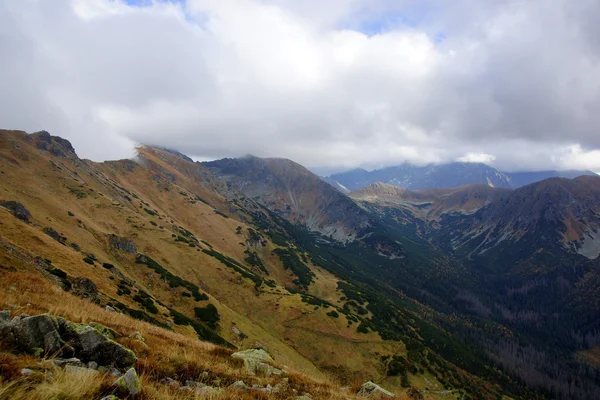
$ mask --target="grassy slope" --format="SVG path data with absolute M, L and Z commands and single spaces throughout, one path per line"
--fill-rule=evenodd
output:
M 36 226 L 23 223 L 2 210 L 0 230 L 3 242 L 21 247 L 23 251 L 51 260 L 53 265 L 73 277 L 86 277 L 95 282 L 105 301 L 117 300 L 134 309 L 141 308 L 130 296 L 117 296 L 117 285 L 110 272 L 100 266 L 100 262 L 111 262 L 141 289 L 152 295 L 154 299 L 191 317 L 194 307 L 206 305 L 181 295 L 181 288 L 172 289 L 146 266 L 134 263 L 134 255 L 108 249 L 105 234 L 113 233 L 133 239 L 139 252 L 150 256 L 170 271 L 196 284 L 210 295 L 210 302 L 217 306 L 221 317 L 219 333 L 229 341 L 241 347 L 253 347 L 258 342 L 267 347 L 279 362 L 316 377 L 323 377 L 323 371 L 341 369 L 342 373 L 359 374 L 366 379 L 380 376 L 383 372 L 372 352 L 383 354 L 395 345 L 381 340 L 376 333 L 359 334 L 354 327 L 347 328 L 345 318 L 334 319 L 300 300 L 300 296 L 291 294 L 283 288 L 291 283 L 290 273 L 283 269 L 278 258 L 270 255 L 270 249 L 275 247 L 270 241 L 260 253 L 267 268 L 280 285 L 275 288 L 263 286 L 257 291 L 251 281 L 244 279 L 211 257 L 172 238 L 174 225 L 182 226 L 223 253 L 241 262 L 244 258 L 244 235 L 236 234 L 236 227 L 247 228 L 225 197 L 216 192 L 218 188 L 212 182 L 190 177 L 171 166 L 176 161 L 170 154 L 150 149 L 140 150 L 146 168 L 136 167 L 130 172 L 129 163 L 119 162 L 99 164 L 55 157 L 34 148 L 23 134 L 3 132 L 0 140 L 1 198 L 19 201 L 31 211 Z M 308 293 L 322 294 L 332 303 L 341 296 L 335 290 L 336 278 L 325 271 L 314 268 L 317 278 Z M 82 247 L 81 253 L 59 243 L 42 232 L 42 227 L 51 227 Z M 0 251 L 0 264 L 31 272 L 35 269 L 4 251 Z M 163 179 L 153 180 L 153 175 L 175 175 L 175 183 L 170 183 L 168 192 L 159 186 Z M 158 304 L 159 314 L 153 316 L 161 322 L 169 320 L 168 311 Z M 83 262 L 84 253 L 92 253 L 100 260 L 92 266 Z M 174 325 L 176 331 L 193 337 L 192 328 Z M 249 338 L 241 340 L 231 332 L 233 324 Z M 212 205 L 207 205 L 200 201 L 190 205 L 190 195 L 200 196 Z M 213 207 L 230 215 L 229 219 L 215 213 Z M 149 215 L 143 208 L 159 211 L 156 216 Z M 335 345 L 336 351 L 323 351 Z

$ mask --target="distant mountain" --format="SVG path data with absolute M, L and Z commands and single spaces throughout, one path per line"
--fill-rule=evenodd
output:
M 527 185 L 531 183 L 538 182 L 551 178 L 559 177 L 572 179 L 581 176 L 597 176 L 597 174 L 588 170 L 567 170 L 563 171 L 551 170 L 546 171 L 520 172 L 504 173 L 510 177 L 513 187 L 516 188 Z
M 431 220 L 438 219 L 442 214 L 456 212 L 462 214 L 471 214 L 488 205 L 498 199 L 511 193 L 511 189 L 499 188 L 494 188 L 487 185 L 477 184 L 462 186 L 454 188 L 431 189 L 414 191 L 383 183 L 377 182 L 369 186 L 350 193 L 350 197 L 360 201 L 366 201 L 385 206 L 399 207 L 409 211 L 412 215 L 425 220 Z
M 413 190 L 456 187 L 472 184 L 483 184 L 491 187 L 510 188 L 517 188 L 535 182 L 554 177 L 573 178 L 584 175 L 597 175 L 593 172 L 576 170 L 562 171 L 516 172 L 502 172 L 488 165 L 481 163 L 473 163 L 455 162 L 446 164 L 431 164 L 424 166 L 417 166 L 407 163 L 372 171 L 367 171 L 363 169 L 356 169 L 341 173 L 333 174 L 325 180 L 334 186 L 340 185 L 353 191 L 366 187 L 376 182 L 380 182 Z
M 234 159 L 229 158 L 201 163 L 216 176 L 276 213 L 291 222 L 305 225 L 309 229 L 323 234 L 339 241 L 353 240 L 357 235 L 361 235 L 371 224 L 369 215 L 343 194 L 302 166 L 290 160 L 279 158 L 260 158 L 251 156 Z

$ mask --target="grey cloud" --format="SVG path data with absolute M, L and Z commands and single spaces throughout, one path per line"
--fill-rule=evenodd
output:
M 82 156 L 98 159 L 129 157 L 136 142 L 172 147 L 202 158 L 252 154 L 288 157 L 314 168 L 378 167 L 408 160 L 417 163 L 440 162 L 488 154 L 493 165 L 505 169 L 568 168 L 600 168 L 594 156 L 600 149 L 600 62 L 600 38 L 597 21 L 600 5 L 595 1 L 548 0 L 483 2 L 471 0 L 439 1 L 336 0 L 331 2 L 272 0 L 188 0 L 186 5 L 159 2 L 149 7 L 130 7 L 119 1 L 100 0 L 14 1 L 0 3 L 0 50 L 5 57 L 0 84 L 0 126 L 30 130 L 47 129 L 71 139 Z M 369 36 L 355 30 L 367 24 L 376 27 L 379 20 L 381 33 Z

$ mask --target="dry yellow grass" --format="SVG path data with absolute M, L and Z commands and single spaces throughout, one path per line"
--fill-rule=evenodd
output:
M 159 384 L 160 379 L 169 377 L 184 383 L 187 379 L 210 384 L 217 378 L 221 381 L 220 385 L 225 387 L 237 380 L 243 380 L 248 384 L 272 385 L 283 384 L 285 389 L 280 393 L 244 392 L 227 391 L 211 398 L 220 399 L 236 398 L 283 399 L 302 393 L 310 393 L 314 399 L 340 399 L 350 397 L 337 384 L 327 379 L 317 379 L 291 371 L 287 372 L 288 384 L 280 377 L 264 377 L 247 374 L 238 361 L 230 358 L 230 350 L 204 342 L 108 311 L 64 291 L 47 280 L 36 274 L 0 271 L 0 307 L 11 309 L 14 315 L 25 313 L 33 315 L 48 312 L 78 322 L 96 321 L 112 328 L 126 336 L 117 340 L 135 351 L 138 358 L 136 369 L 141 376 L 143 389 L 141 399 L 188 399 L 194 396 Z M 54 367 L 48 369 L 53 374 L 53 379 L 35 378 L 22 378 L 4 381 L 0 386 L 0 399 L 18 398 L 29 399 L 73 399 L 90 398 L 112 392 L 111 384 L 114 379 L 95 372 L 73 374 Z M 27 367 L 40 368 L 37 360 L 29 356 L 14 357 L 2 352 L 0 364 L 5 378 L 16 377 L 20 368 Z M 137 330 L 145 337 L 145 344 L 126 337 Z
M 394 344 L 383 341 L 374 333 L 366 335 L 357 333 L 354 325 L 349 328 L 343 315 L 337 319 L 326 316 L 327 310 L 316 310 L 283 288 L 292 282 L 290 272 L 284 269 L 279 258 L 270 254 L 275 245 L 268 239 L 266 248 L 256 249 L 279 286 L 255 290 L 254 284 L 199 250 L 172 240 L 173 226 L 184 226 L 199 239 L 208 241 L 218 251 L 243 263 L 245 237 L 235 232 L 239 225 L 245 233 L 250 226 L 239 220 L 230 203 L 211 188 L 212 183 L 186 171 L 197 167 L 192 164 L 170 158 L 174 156 L 152 149 L 141 149 L 145 167 L 136 166 L 131 172 L 129 162 L 91 163 L 53 157 L 49 153 L 39 151 L 20 133 L 5 133 L 0 134 L 1 200 L 15 200 L 23 203 L 32 213 L 33 224 L 25 224 L 0 207 L 0 265 L 14 266 L 23 273 L 9 276 L 20 276 L 27 285 L 23 286 L 19 279 L 9 277 L 1 285 L 0 302 L 19 306 L 18 312 L 36 314 L 49 311 L 81 323 L 95 320 L 126 334 L 139 330 L 146 338 L 149 349 L 122 338 L 138 352 L 140 371 L 149 382 L 171 373 L 186 374 L 209 367 L 216 375 L 237 376 L 236 368 L 228 359 L 211 353 L 215 346 L 197 341 L 195 332 L 189 327 L 175 325 L 172 332 L 105 310 L 66 293 L 40 276 L 32 264 L 21 260 L 23 254 L 32 259 L 37 255 L 52 260 L 52 265 L 68 273 L 70 277 L 85 277 L 92 280 L 105 300 L 116 300 L 131 308 L 139 309 L 140 305 L 127 296 L 117 296 L 117 281 L 107 269 L 82 263 L 83 254 L 60 244 L 42 232 L 42 227 L 51 227 L 81 246 L 82 252 L 95 254 L 101 262 L 111 262 L 139 287 L 164 304 L 189 316 L 194 316 L 193 308 L 201 305 L 180 295 L 182 290 L 172 288 L 144 265 L 135 264 L 135 256 L 112 251 L 107 247 L 106 234 L 113 233 L 133 239 L 139 252 L 151 256 L 171 272 L 201 287 L 221 314 L 218 334 L 242 348 L 254 347 L 259 343 L 267 347 L 277 362 L 309 376 L 330 382 L 329 375 L 337 371 L 336 379 L 358 376 L 362 379 L 376 379 L 381 376 L 380 356 L 393 353 Z M 336 289 L 336 277 L 314 266 L 317 279 L 308 292 L 337 304 L 341 294 Z M 154 174 L 171 174 L 175 179 L 170 191 L 161 190 L 153 180 Z M 128 202 L 113 183 L 136 194 Z M 164 323 L 169 318 L 167 310 L 158 305 L 160 312 L 155 317 Z M 209 202 L 210 206 L 199 201 L 191 205 L 188 195 L 198 195 Z M 157 217 L 143 211 L 142 200 L 159 213 Z M 1 246 L 7 244 L 14 246 L 22 253 L 18 257 Z M 241 339 L 232 333 L 233 325 L 248 337 Z M 73 190 L 86 192 L 83 198 L 75 196 Z M 215 209 L 228 214 L 228 219 L 216 214 Z M 155 399 L 164 389 L 159 387 Z

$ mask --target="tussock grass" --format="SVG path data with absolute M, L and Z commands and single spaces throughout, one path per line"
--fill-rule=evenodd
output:
M 243 380 L 246 384 L 277 385 L 283 389 L 278 393 L 266 393 L 255 391 L 236 391 L 228 388 L 219 394 L 201 397 L 205 399 L 288 399 L 308 392 L 314 400 L 323 399 L 339 400 L 353 397 L 329 379 L 317 379 L 292 371 L 286 374 L 287 379 L 277 376 L 269 377 L 250 375 L 244 370 L 241 362 L 230 357 L 232 350 L 174 332 L 116 313 L 108 311 L 83 299 L 73 296 L 38 274 L 0 271 L 0 308 L 12 310 L 13 316 L 25 313 L 32 315 L 49 312 L 76 322 L 86 323 L 97 321 L 123 334 L 117 341 L 135 351 L 139 361 L 135 367 L 142 381 L 142 391 L 138 399 L 192 399 L 199 398 L 193 393 L 189 393 L 158 383 L 162 378 L 172 378 L 184 384 L 187 379 L 211 385 L 220 382 L 218 386 L 225 388 L 237 380 Z M 15 355 L 4 350 L 0 352 L 0 399 L 65 399 L 100 398 L 112 392 L 115 378 L 95 372 L 73 374 L 47 363 L 51 367 L 43 372 L 37 359 L 24 355 Z M 33 376 L 21 377 L 20 370 L 25 367 L 37 368 L 37 372 Z M 127 336 L 138 330 L 144 338 L 145 343 Z

